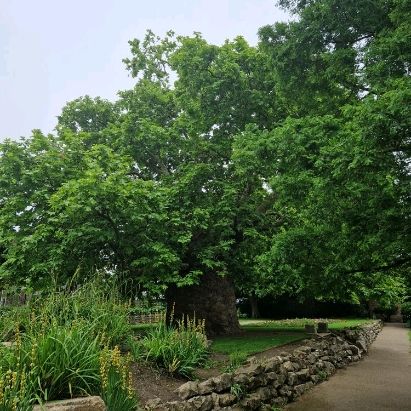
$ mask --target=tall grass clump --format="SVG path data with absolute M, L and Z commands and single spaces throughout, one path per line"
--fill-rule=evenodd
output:
M 49 294 L 47 297 L 34 301 L 31 305 L 32 309 L 31 313 L 31 317 L 28 324 L 22 324 L 23 328 L 42 327 L 46 326 L 53 322 L 63 326 L 69 325 L 74 321 L 86 321 L 91 327 L 95 335 L 104 333 L 112 346 L 124 343 L 131 331 L 131 327 L 128 318 L 129 303 L 123 302 L 115 286 L 111 283 L 105 283 L 98 279 L 92 282 L 86 284 L 71 292 L 62 291 Z
M 205 326 L 204 321 L 199 321 L 186 317 L 172 326 L 165 323 L 161 323 L 155 328 L 149 331 L 138 343 L 136 351 L 148 361 L 164 369 L 169 373 L 184 376 L 189 378 L 192 377 L 194 369 L 198 366 L 204 363 L 208 355 L 208 345 L 205 330 Z
M 94 282 L 90 285 L 82 287 L 73 292 L 57 292 L 31 302 L 28 307 L 19 307 L 15 310 L 10 310 L 1 319 L 10 321 L 6 327 L 3 323 L 0 328 L 13 342 L 12 348 L 0 347 L 0 411 L 19 410 L 30 410 L 34 404 L 52 400 L 91 395 L 101 395 L 110 410 L 137 409 L 137 400 L 131 386 L 132 382 L 129 370 L 130 361 L 120 354 L 119 344 L 126 342 L 130 328 L 128 322 L 128 304 L 124 304 L 116 293 Z
M 135 410 L 137 407 L 137 400 L 132 387 L 132 374 L 130 371 L 131 355 L 122 356 L 118 347 L 118 345 L 111 350 L 106 347 L 100 354 L 100 374 L 102 386 L 101 395 L 105 403 L 110 411 L 114 411 Z

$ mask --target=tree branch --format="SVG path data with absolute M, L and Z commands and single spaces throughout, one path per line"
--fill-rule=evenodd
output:
M 401 258 L 397 260 L 395 260 L 387 264 L 375 267 L 370 267 L 364 268 L 366 267 L 358 268 L 353 270 L 345 271 L 344 274 L 368 273 L 371 273 L 379 271 L 387 271 L 391 269 L 398 268 L 402 266 L 406 266 L 406 265 L 411 263 L 411 256 L 406 256 L 408 257 Z

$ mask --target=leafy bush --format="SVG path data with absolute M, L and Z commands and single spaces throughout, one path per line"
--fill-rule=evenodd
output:
M 135 355 L 144 356 L 146 360 L 155 364 L 163 368 L 170 374 L 178 374 L 187 377 L 191 377 L 195 368 L 203 363 L 206 359 L 208 355 L 208 346 L 203 321 L 197 322 L 193 319 L 186 318 L 178 323 L 175 327 L 162 324 L 151 330 L 147 334 L 134 348 Z

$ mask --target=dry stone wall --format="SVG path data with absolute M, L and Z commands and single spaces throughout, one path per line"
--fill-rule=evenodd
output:
M 312 387 L 331 376 L 335 371 L 361 359 L 382 328 L 382 322 L 378 321 L 353 329 L 347 329 L 336 334 L 332 333 L 322 336 L 315 336 L 308 340 L 304 340 L 303 344 L 290 354 L 285 353 L 261 362 L 252 362 L 232 373 L 226 373 L 202 382 L 190 381 L 182 385 L 177 391 L 181 400 L 177 401 L 162 403 L 160 399 L 150 400 L 144 408 L 151 411 L 168 411 L 253 410 L 271 410 L 273 405 L 281 406 L 294 400 Z

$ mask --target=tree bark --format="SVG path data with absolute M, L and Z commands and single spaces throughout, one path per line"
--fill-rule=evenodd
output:
M 179 288 L 174 285 L 170 286 L 166 292 L 167 306 L 167 318 L 170 318 L 171 311 L 174 310 L 174 319 L 180 319 L 184 315 L 194 316 L 198 319 L 204 319 L 207 336 L 231 335 L 240 333 L 239 324 L 236 311 L 234 287 L 230 279 L 226 277 L 222 277 L 214 273 L 208 273 L 201 276 L 199 285 L 188 286 Z
M 250 303 L 251 307 L 251 317 L 254 319 L 260 318 L 260 314 L 258 304 L 258 300 L 255 294 L 252 294 L 249 298 Z

